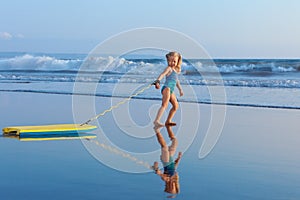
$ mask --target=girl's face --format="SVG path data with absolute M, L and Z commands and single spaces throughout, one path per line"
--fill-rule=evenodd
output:
M 170 67 L 174 67 L 177 66 L 178 62 L 178 57 L 176 56 L 170 56 L 168 59 L 168 64 Z

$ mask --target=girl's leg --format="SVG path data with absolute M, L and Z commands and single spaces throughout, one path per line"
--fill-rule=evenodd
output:
M 174 93 L 173 92 L 170 96 L 170 101 L 169 99 L 170 103 L 171 101 L 172 107 L 170 111 L 167 119 L 165 123 L 167 125 L 176 125 L 176 123 L 172 122 L 172 118 L 173 118 L 178 108 L 178 104 L 177 99 Z
M 155 129 L 156 136 L 159 143 L 161 147 L 161 160 L 164 162 L 169 162 L 169 149 L 165 140 L 159 130 L 159 128 L 155 128 L 154 131 Z
M 171 126 L 166 126 L 166 127 L 168 134 L 168 135 L 170 139 L 171 140 L 175 138 L 176 138 Z
M 160 144 L 161 148 L 167 147 L 167 144 L 165 140 L 160 132 L 160 129 L 159 131 L 160 128 L 155 128 L 154 131 L 155 131 L 158 142 Z
M 163 125 L 160 121 L 161 118 L 164 112 L 168 105 L 168 103 L 170 100 L 170 89 L 166 87 L 162 92 L 162 104 L 158 111 L 157 115 L 154 121 L 154 125 L 157 126 L 163 126 Z
M 170 139 L 172 142 L 168 149 L 169 151 L 170 156 L 174 156 L 175 153 L 177 148 L 178 144 L 177 138 L 176 138 L 171 126 L 166 126 L 167 131 Z

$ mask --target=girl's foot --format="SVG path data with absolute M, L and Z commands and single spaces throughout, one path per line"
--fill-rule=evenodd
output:
M 156 134 L 160 134 L 160 129 L 164 127 L 162 127 L 154 126 L 153 128 Z
M 168 126 L 175 126 L 178 125 L 174 122 L 166 122 L 165 125 Z
M 153 121 L 154 127 L 163 127 L 164 125 L 158 121 L 154 121 L 154 123 Z

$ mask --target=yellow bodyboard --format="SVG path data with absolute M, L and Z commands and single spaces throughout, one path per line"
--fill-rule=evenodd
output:
M 44 134 L 64 134 L 79 133 L 91 131 L 96 129 L 98 127 L 91 125 L 86 125 L 86 124 L 81 126 L 80 124 L 54 124 L 52 125 L 30 126 L 17 126 L 7 127 L 3 128 L 3 133 L 6 134 L 13 134 L 17 135 L 26 134 L 39 134 L 37 135 Z

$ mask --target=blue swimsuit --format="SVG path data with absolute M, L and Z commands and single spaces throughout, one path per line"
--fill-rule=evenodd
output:
M 164 170 L 164 174 L 168 174 L 169 176 L 173 176 L 176 172 L 175 165 L 175 161 L 174 163 L 173 158 L 171 155 L 169 158 L 169 162 L 163 162 Z
M 168 76 L 166 76 L 166 80 L 163 87 L 162 88 L 161 93 L 166 87 L 170 88 L 170 93 L 172 94 L 174 91 L 178 78 L 178 74 L 172 69 L 172 73 Z

